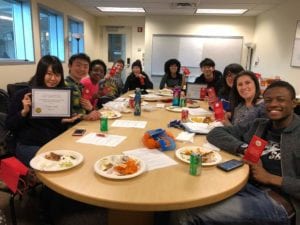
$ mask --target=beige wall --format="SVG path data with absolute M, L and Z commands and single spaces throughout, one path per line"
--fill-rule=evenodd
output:
M 38 0 L 32 0 L 32 7 L 34 39 L 36 61 L 40 58 L 39 36 L 38 25 L 37 4 L 40 3 L 53 9 L 57 9 L 65 15 L 65 35 L 67 35 L 67 16 L 70 15 L 84 22 L 85 36 L 85 51 L 93 58 L 100 58 L 104 59 L 103 32 L 104 26 L 128 26 L 131 30 L 131 37 L 132 41 L 131 56 L 132 61 L 136 59 L 144 59 L 145 71 L 151 75 L 151 68 L 152 34 L 158 34 L 202 35 L 219 36 L 244 36 L 244 43 L 253 42 L 257 45 L 254 53 L 252 70 L 263 74 L 263 76 L 270 77 L 278 75 L 283 79 L 293 83 L 298 93 L 300 94 L 300 79 L 298 79 L 298 75 L 300 68 L 290 66 L 297 19 L 300 20 L 300 15 L 298 11 L 300 4 L 299 0 L 288 0 L 281 5 L 257 17 L 235 17 L 181 16 L 168 16 L 122 17 L 110 16 L 97 18 L 64 1 Z M 36 68 L 36 64 L 30 64 L 28 65 L 0 65 L 0 70 L 1 78 L 0 87 L 5 89 L 7 83 L 26 81 L 32 76 Z M 247 50 L 244 45 L 241 64 L 245 67 Z M 144 28 L 142 33 L 137 32 L 137 27 L 142 27 Z M 63 63 L 66 72 L 67 74 L 67 64 Z M 258 65 L 254 64 L 257 58 L 259 59 Z M 68 57 L 66 48 L 66 59 Z
M 244 36 L 244 43 L 252 41 L 254 33 L 255 27 L 255 17 L 219 17 L 197 16 L 182 16 L 184 17 L 176 16 L 147 16 L 145 26 L 146 31 L 145 36 L 145 44 L 146 42 L 145 51 L 145 69 L 148 74 L 151 74 L 151 65 L 152 43 L 152 38 L 153 34 L 164 34 L 185 35 L 220 36 Z M 242 57 L 241 64 L 245 66 L 246 62 L 246 47 L 243 47 Z M 199 58 L 199 63 L 201 60 Z
M 65 58 L 66 60 L 63 64 L 65 71 L 65 75 L 68 72 L 67 67 L 68 52 L 67 45 L 67 17 L 70 16 L 84 22 L 85 44 L 85 52 L 93 58 L 97 56 L 97 52 L 99 52 L 99 36 L 94 33 L 98 33 L 96 23 L 96 17 L 93 16 L 78 8 L 72 4 L 70 4 L 66 1 L 39 0 L 31 0 L 32 11 L 33 29 L 33 33 L 35 53 L 35 61 L 37 62 L 40 58 L 40 50 L 38 12 L 38 4 L 48 7 L 57 11 L 64 14 L 65 46 Z M 0 71 L 1 77 L 0 88 L 5 89 L 7 84 L 17 82 L 28 81 L 35 71 L 36 67 L 36 63 L 30 63 L 32 64 L 14 65 L 0 65 Z
M 300 68 L 290 66 L 291 61 L 293 44 L 295 35 L 297 20 L 300 20 L 300 16 L 299 12 L 300 4 L 300 0 L 288 0 L 278 7 L 265 13 L 257 18 L 257 23 L 254 38 L 254 42 L 256 43 L 256 47 L 254 55 L 253 64 L 258 59 L 258 64 L 253 66 L 252 69 L 266 77 L 272 77 L 278 75 L 283 79 L 293 84 L 298 94 L 300 94 Z

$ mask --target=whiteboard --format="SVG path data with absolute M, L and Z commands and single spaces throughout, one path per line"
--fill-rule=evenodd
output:
M 293 51 L 292 55 L 291 66 L 300 67 L 300 21 L 297 21 L 296 33 L 294 43 Z
M 182 66 L 185 66 L 191 68 L 199 68 L 199 63 L 205 58 L 210 58 L 215 61 L 217 71 L 218 70 L 223 71 L 226 66 L 231 63 L 241 63 L 241 59 L 243 42 L 243 37 L 238 36 L 232 37 L 203 36 L 191 36 L 169 35 L 153 35 L 152 42 L 151 72 L 152 75 L 164 75 L 164 65 L 167 60 L 172 58 L 176 58 L 180 61 Z

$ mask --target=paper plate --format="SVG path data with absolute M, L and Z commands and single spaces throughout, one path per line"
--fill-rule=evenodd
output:
M 120 112 L 111 110 L 105 110 L 103 111 L 99 111 L 101 114 L 101 116 L 105 116 L 109 119 L 113 119 L 120 118 L 122 115 Z
M 172 106 L 167 106 L 165 109 L 169 111 L 176 112 L 180 112 L 184 109 L 188 109 L 186 107 Z
M 96 173 L 104 177 L 111 179 L 127 179 L 132 178 L 138 176 L 143 173 L 146 169 L 146 165 L 144 161 L 136 157 L 131 156 L 128 158 L 135 160 L 137 164 L 138 168 L 138 169 L 135 173 L 124 175 L 122 175 L 115 170 L 114 166 L 121 164 L 122 160 L 123 157 L 127 157 L 129 156 L 121 155 L 111 155 L 103 157 L 94 164 L 94 169 Z
M 30 162 L 30 166 L 35 169 L 37 170 L 50 172 L 59 171 L 70 169 L 78 165 L 82 162 L 84 157 L 80 153 L 70 150 L 52 150 L 54 151 L 50 151 L 36 155 Z M 51 156 L 53 152 L 57 158 L 56 159 L 52 157 Z
M 202 157 L 202 166 L 210 166 L 215 165 L 221 162 L 222 158 L 220 154 L 218 152 L 204 149 L 202 147 L 196 146 L 187 146 L 176 150 L 175 153 L 176 157 L 182 161 L 188 163 L 190 163 L 190 153 L 193 152 L 198 153 L 202 155 L 206 153 L 208 153 L 207 155 L 207 159 L 204 159 L 205 156 Z

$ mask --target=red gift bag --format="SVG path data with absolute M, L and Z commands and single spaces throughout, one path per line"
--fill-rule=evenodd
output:
M 28 170 L 28 168 L 16 158 L 14 157 L 10 157 L 8 158 L 2 159 L 0 162 L 0 178 L 8 187 L 12 192 L 16 193 L 18 186 L 19 180 L 21 179 L 20 176 L 24 176 L 27 174 Z

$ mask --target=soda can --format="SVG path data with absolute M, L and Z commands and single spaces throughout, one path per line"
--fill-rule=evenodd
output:
M 190 156 L 190 166 L 189 171 L 190 175 L 197 176 L 199 176 L 201 173 L 202 159 L 201 155 L 196 153 L 192 153 Z
M 207 91 L 207 88 L 203 87 L 201 87 L 200 90 L 200 100 L 205 100 L 206 95 Z
M 184 123 L 188 122 L 189 111 L 184 109 L 181 111 L 181 121 Z
M 102 116 L 100 119 L 100 131 L 104 132 L 108 131 L 108 118 L 106 116 Z
M 135 105 L 134 100 L 134 98 L 130 98 L 129 101 L 129 107 L 133 109 L 134 107 L 134 103 Z

